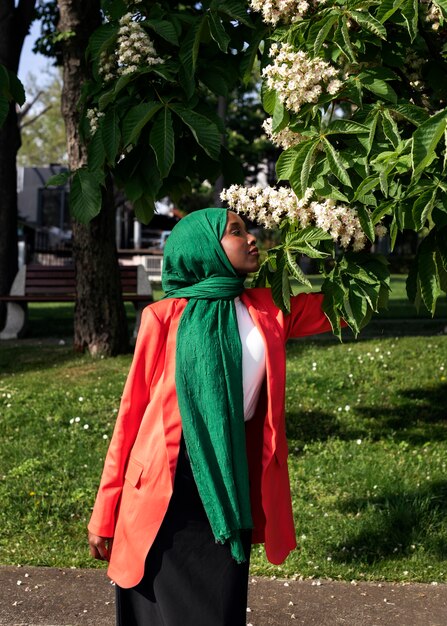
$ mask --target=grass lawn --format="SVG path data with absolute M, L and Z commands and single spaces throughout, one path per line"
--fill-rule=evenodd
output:
M 447 567 L 447 382 L 447 336 L 415 336 L 405 337 L 366 338 L 341 344 L 332 338 L 299 340 L 289 344 L 287 399 L 291 481 L 299 547 L 280 568 L 269 565 L 263 556 L 263 549 L 254 548 L 252 570 L 255 574 L 405 581 L 446 581 Z M 63 566 L 102 566 L 89 558 L 85 530 L 130 361 L 130 355 L 98 360 L 72 353 L 69 343 L 2 343 L 0 350 L 0 563 Z M 51 306 L 32 312 L 33 331 L 59 339 L 70 326 L 70 312 L 57 310 L 57 326 Z

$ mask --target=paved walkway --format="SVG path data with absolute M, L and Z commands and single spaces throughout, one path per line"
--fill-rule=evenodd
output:
M 447 585 L 352 583 L 325 581 L 289 581 L 256 577 L 250 580 L 247 624 L 254 626 L 292 626 L 297 625 L 318 626 L 447 626 Z M 114 626 L 114 588 L 102 570 L 82 569 L 63 569 L 27 567 L 0 567 L 0 626 Z

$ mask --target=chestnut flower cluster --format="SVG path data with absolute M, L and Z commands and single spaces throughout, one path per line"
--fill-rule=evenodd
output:
M 326 0 L 263 0 L 250 0 L 250 5 L 253 10 L 262 13 L 263 21 L 276 26 L 278 22 L 289 23 L 293 23 L 298 21 L 304 17 L 310 10 L 326 3 Z
M 285 127 L 285 128 L 279 131 L 274 133 L 272 129 L 272 118 L 268 118 L 263 122 L 262 126 L 267 136 L 271 142 L 277 146 L 282 148 L 285 150 L 289 148 L 297 145 L 305 139 L 304 136 L 291 130 L 289 127 Z
M 98 129 L 99 122 L 100 118 L 106 114 L 100 111 L 95 108 L 90 108 L 92 109 L 88 109 L 86 115 L 89 122 L 91 136 L 95 134 Z
M 137 71 L 140 66 L 152 65 L 161 63 L 162 59 L 158 57 L 152 41 L 146 32 L 139 23 L 134 20 L 131 13 L 126 13 L 120 20 L 120 27 L 118 32 L 117 51 L 118 70 L 121 75 L 131 74 Z
M 275 43 L 271 46 L 270 55 L 273 59 L 273 63 L 264 68 L 262 74 L 265 78 L 267 87 L 277 92 L 279 98 L 286 108 L 298 114 L 304 103 L 316 103 L 323 91 L 335 96 L 342 86 L 342 82 L 337 78 L 339 72 L 331 64 L 320 58 L 313 58 L 307 53 L 303 51 L 297 51 L 289 44 L 279 45 Z
M 119 21 L 120 26 L 118 32 L 118 36 L 116 50 L 101 52 L 99 70 L 104 81 L 107 82 L 114 80 L 120 76 L 137 72 L 140 67 L 155 65 L 164 61 L 158 57 L 152 41 L 144 29 L 139 22 L 135 21 L 133 15 L 129 12 L 122 17 Z
M 238 213 L 245 214 L 251 221 L 255 221 L 267 228 L 274 228 L 279 226 L 282 221 L 286 219 L 299 224 L 303 228 L 309 226 L 315 226 L 329 233 L 334 241 L 345 249 L 351 246 L 354 251 L 362 250 L 365 246 L 367 241 L 366 236 L 361 227 L 356 210 L 342 204 L 338 204 L 332 199 L 312 200 L 314 189 L 308 187 L 303 198 L 299 199 L 291 189 L 284 187 L 278 188 L 253 186 L 248 188 L 237 185 L 233 185 L 221 192 L 221 199 L 227 202 L 230 208 Z M 386 232 L 386 228 L 381 224 L 376 227 L 376 235 L 383 236 Z
M 443 18 L 442 13 L 440 8 L 436 2 L 431 0 L 421 0 L 421 8 L 423 13 L 425 17 L 425 21 L 431 25 L 432 30 L 436 31 L 439 30 L 440 25 Z

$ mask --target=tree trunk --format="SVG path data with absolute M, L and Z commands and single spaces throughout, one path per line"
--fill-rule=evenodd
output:
M 17 203 L 17 172 L 16 163 L 17 153 L 20 147 L 20 134 L 15 106 L 11 105 L 9 114 L 0 130 L 0 295 L 8 294 L 12 283 L 18 270 Z M 35 0 L 21 0 L 15 8 L 15 0 L 3 0 L 0 4 L 0 63 L 12 72 L 17 74 L 23 42 L 33 18 Z M 5 306 L 2 302 L 0 306 L 0 329 L 4 324 Z
M 129 340 L 126 316 L 121 294 L 120 278 L 115 239 L 115 211 L 112 186 L 108 184 L 103 196 L 103 205 L 100 214 L 88 224 L 73 223 L 73 251 L 76 274 L 77 295 L 74 325 L 74 345 L 76 350 L 83 351 L 87 348 L 92 355 L 113 355 L 127 350 Z M 58 4 L 60 12 L 59 31 L 74 33 L 63 41 L 63 68 L 62 113 L 66 125 L 67 148 L 70 170 L 76 170 L 87 163 L 87 149 L 80 136 L 78 103 L 82 86 L 89 74 L 85 58 L 85 52 L 90 35 L 101 24 L 100 4 L 99 0 L 59 0 Z

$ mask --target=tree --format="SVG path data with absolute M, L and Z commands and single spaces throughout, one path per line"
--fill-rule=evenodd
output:
M 105 23 L 98 24 L 99 5 L 92 3 L 77 3 L 60 1 L 57 44 L 64 61 L 63 114 L 66 122 L 71 182 L 71 209 L 74 220 L 74 252 L 78 278 L 78 289 L 75 326 L 75 345 L 95 353 L 115 352 L 120 347 L 109 349 L 110 337 L 105 335 L 105 328 L 111 328 L 112 320 L 96 313 L 94 302 L 106 307 L 108 315 L 116 305 L 100 280 L 106 275 L 110 281 L 112 258 L 104 254 L 114 240 L 112 233 L 112 212 L 105 203 L 105 196 L 110 197 L 112 182 L 122 188 L 141 221 L 148 222 L 153 214 L 155 200 L 170 195 L 174 200 L 190 188 L 196 179 L 215 181 L 223 170 L 228 183 L 241 179 L 241 168 L 222 143 L 223 124 L 207 100 L 209 92 L 225 97 L 243 76 L 249 76 L 259 40 L 250 43 L 257 32 L 243 2 L 210 2 L 192 6 L 174 2 L 138 2 L 104 1 L 102 7 Z M 95 247 L 101 251 L 93 258 L 91 250 Z M 109 226 L 100 228 L 108 214 Z M 64 180 L 59 176 L 54 183 Z
M 27 102 L 20 110 L 18 116 L 22 140 L 17 162 L 21 166 L 45 166 L 51 163 L 67 164 L 67 153 L 64 123 L 60 109 L 62 85 L 62 77 L 59 69 L 48 73 L 46 84 L 42 85 L 41 77 L 38 84 L 35 76 L 31 72 L 27 77 L 25 88 L 27 95 Z
M 120 278 L 115 242 L 115 212 L 112 186 L 103 178 L 103 188 L 95 189 L 98 211 L 89 223 L 82 223 L 75 218 L 73 222 L 73 255 L 75 264 L 77 296 L 75 306 L 74 349 L 82 351 L 87 348 L 92 355 L 112 355 L 126 350 L 128 346 L 128 335 L 125 311 L 121 295 Z M 85 58 L 85 51 L 92 33 L 101 25 L 100 1 L 80 0 L 60 0 L 58 4 L 60 13 L 59 27 L 63 64 L 62 113 L 65 123 L 69 166 L 71 170 L 81 170 L 88 161 L 87 147 L 80 136 L 80 117 L 79 102 L 83 86 L 90 77 L 90 70 Z M 77 179 L 84 196 L 92 192 L 89 182 Z
M 271 26 L 263 61 L 263 105 L 271 120 L 267 122 L 272 140 L 284 149 L 275 166 L 280 187 L 262 190 L 233 187 L 223 193 L 230 205 L 267 224 L 281 226 L 282 242 L 270 252 L 257 278 L 258 284 L 271 284 L 275 299 L 285 311 L 289 305 L 291 276 L 304 283 L 308 282 L 296 262 L 302 253 L 316 259 L 324 276 L 325 308 L 336 333 L 340 334 L 340 317 L 345 318 L 356 334 L 376 309 L 386 303 L 389 279 L 386 260 L 366 252 L 387 225 L 393 246 L 398 232 L 408 228 L 418 232 L 421 242 L 406 285 L 410 300 L 434 313 L 438 296 L 447 290 L 447 226 L 446 141 L 447 137 L 446 28 L 447 2 L 443 0 L 416 2 L 360 0 L 316 2 L 281 1 L 268 3 L 252 0 L 249 5 Z
M 34 16 L 34 0 L 20 0 L 17 4 L 12 0 L 6 0 L 0 4 L 0 187 L 1 191 L 0 200 L 0 296 L 8 293 L 18 269 L 17 210 L 17 182 L 16 159 L 20 144 L 20 134 L 17 120 L 16 103 L 23 104 L 24 98 L 23 88 L 16 77 L 23 43 Z M 0 306 L 0 328 L 4 322 L 4 307 Z

